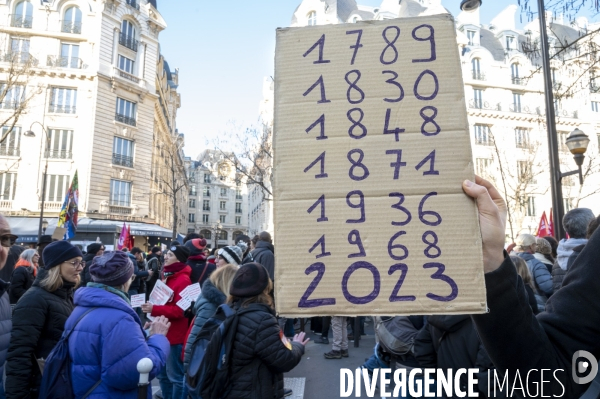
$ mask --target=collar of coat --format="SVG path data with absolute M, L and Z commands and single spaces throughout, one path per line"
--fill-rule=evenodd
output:
M 124 300 L 129 304 L 131 304 L 130 300 L 127 294 L 124 292 L 114 287 L 109 286 L 104 284 L 92 282 L 87 283 L 87 287 L 96 288 L 100 288 L 112 293 L 120 297 Z

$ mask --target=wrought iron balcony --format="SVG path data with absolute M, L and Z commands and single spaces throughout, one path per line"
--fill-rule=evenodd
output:
M 74 57 L 68 57 L 48 56 L 47 61 L 47 66 L 53 67 L 57 67 L 79 69 L 86 69 L 87 67 L 80 58 Z
M 502 107 L 500 103 L 490 105 L 488 102 L 486 102 L 479 100 L 471 99 L 468 104 L 469 108 L 480 109 L 490 110 L 501 111 Z
M 70 150 L 48 150 L 44 153 L 46 158 L 55 159 L 72 159 L 72 151 Z
M 113 153 L 112 159 L 112 163 L 116 165 L 124 166 L 126 167 L 133 168 L 133 159 L 132 157 L 119 154 Z
M 472 71 L 472 79 L 477 80 L 483 81 L 486 80 L 485 75 L 484 73 L 480 72 Z
M 123 33 L 121 33 L 119 37 L 119 44 L 120 44 L 136 52 L 137 52 L 138 46 L 138 42 L 135 38 L 130 36 Z
M 32 29 L 32 23 L 33 17 L 23 16 L 25 15 L 19 14 L 11 14 L 10 16 L 9 14 L 10 21 L 10 25 L 11 27 Z
M 139 2 L 138 4 L 137 0 L 126 0 L 126 4 L 129 6 L 134 8 L 138 10 L 140 9 Z
M 116 70 L 119 76 L 132 82 L 137 84 L 138 83 L 140 82 L 140 79 L 136 76 L 120 69 L 116 68 Z
M 58 113 L 75 114 L 76 112 L 76 106 L 60 105 L 50 104 L 49 107 L 48 111 L 54 113 Z
M 512 84 L 517 85 L 526 85 L 526 80 L 524 78 L 516 77 L 512 77 Z
M 61 32 L 68 33 L 77 34 L 81 34 L 82 23 L 80 22 L 66 21 L 62 20 L 64 21 L 60 21 Z
M 0 200 L 0 210 L 4 210 L 4 211 L 8 210 L 12 210 L 13 206 L 13 201 L 11 200 Z
M 10 146 L 0 145 L 0 156 L 20 156 L 20 151 L 18 147 L 14 146 Z
M 116 201 L 115 202 L 111 201 L 109 205 L 109 213 L 113 214 L 126 215 L 131 215 L 133 210 L 134 209 L 128 205 L 130 204 L 124 202 Z
M 117 113 L 115 115 L 115 120 L 119 122 L 127 124 L 131 126 L 136 126 L 136 119 L 128 116 Z
M 28 52 L 8 52 L 0 55 L 0 61 L 5 62 L 17 64 L 24 64 L 31 63 L 32 66 L 37 66 L 38 60 L 34 57 Z
M 0 109 L 18 109 L 20 105 L 20 101 L 16 100 L 18 101 L 6 101 L 0 102 Z

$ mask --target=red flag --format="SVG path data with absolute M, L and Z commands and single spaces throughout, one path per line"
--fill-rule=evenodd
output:
M 549 235 L 554 237 L 554 230 L 553 213 L 552 209 L 551 207 L 550 213 L 549 230 Z
M 551 235 L 549 223 L 546 215 L 545 211 L 544 211 L 541 217 L 536 236 L 539 237 L 543 237 Z
M 124 247 L 128 247 L 129 241 L 128 231 L 125 222 L 124 223 L 119 237 L 118 246 L 118 250 L 122 250 Z
M 131 233 L 131 228 L 129 224 L 127 231 L 128 237 L 128 249 L 130 250 L 135 246 L 134 242 L 134 238 Z

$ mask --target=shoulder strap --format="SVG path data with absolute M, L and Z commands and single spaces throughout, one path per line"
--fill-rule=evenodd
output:
M 208 263 L 206 260 L 205 263 L 203 271 L 197 282 L 199 283 L 202 279 L 205 274 L 208 267 Z
M 97 381 L 82 397 L 82 399 L 86 399 L 100 384 L 102 381 L 101 379 Z
M 68 332 L 65 336 L 65 339 L 68 339 L 71 334 L 74 330 L 76 326 L 87 314 L 96 309 L 98 308 L 96 307 L 92 307 L 94 308 L 89 309 L 80 316 L 75 323 L 72 328 Z

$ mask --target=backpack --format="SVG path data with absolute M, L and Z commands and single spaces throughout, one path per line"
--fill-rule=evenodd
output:
M 72 382 L 71 373 L 71 361 L 69 353 L 68 339 L 75 327 L 85 316 L 97 307 L 94 307 L 83 313 L 77 320 L 70 331 L 64 331 L 61 338 L 49 355 L 45 362 L 41 385 L 39 391 L 39 398 L 54 399 L 75 398 L 71 383 Z M 86 399 L 101 382 L 100 379 L 81 399 Z
M 219 306 L 215 314 L 206 321 L 192 344 L 190 362 L 185 376 L 185 380 L 189 395 L 193 398 L 204 398 L 217 399 L 227 395 L 232 385 L 227 383 L 230 379 L 231 363 L 231 353 L 239 319 L 239 315 L 253 310 L 251 309 L 241 309 L 236 311 L 226 304 Z
M 401 357 L 413 352 L 414 340 L 419 330 L 414 326 L 409 317 L 403 316 L 398 316 L 394 317 L 376 317 L 375 330 L 379 343 L 386 352 Z

